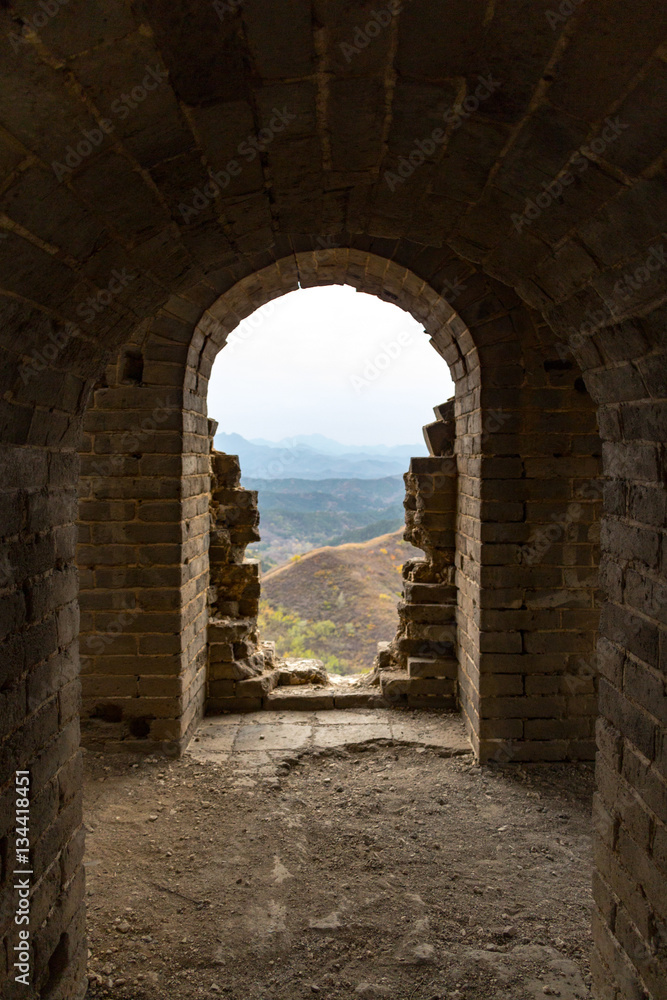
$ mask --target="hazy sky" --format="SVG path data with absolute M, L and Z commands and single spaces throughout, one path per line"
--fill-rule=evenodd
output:
M 422 326 L 400 308 L 346 286 L 328 286 L 294 291 L 264 306 L 232 333 L 214 365 L 208 395 L 209 415 L 219 421 L 219 431 L 275 440 L 299 434 L 320 433 L 346 444 L 411 444 L 422 440 L 421 427 L 434 419 L 432 407 L 453 396 L 453 386 L 447 365 L 433 349 Z

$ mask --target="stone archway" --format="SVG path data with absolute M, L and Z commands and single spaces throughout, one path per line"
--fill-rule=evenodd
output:
M 563 360 L 577 363 L 598 408 L 606 477 L 602 575 L 606 601 L 601 620 L 598 833 L 595 928 L 596 995 L 627 998 L 664 992 L 665 773 L 664 644 L 665 345 L 664 264 L 660 264 L 665 214 L 664 136 L 648 116 L 663 92 L 665 4 L 650 0 L 634 5 L 486 5 L 404 4 L 385 32 L 344 58 L 366 18 L 339 5 L 295 3 L 295 18 L 281 19 L 278 4 L 235 4 L 222 21 L 213 6 L 155 0 L 134 7 L 119 0 L 106 20 L 93 3 L 32 17 L 9 0 L 0 12 L 7 59 L 0 100 L 4 178 L 0 221 L 2 286 L 2 625 L 8 653 L 2 667 L 4 802 L 11 804 L 14 768 L 31 768 L 40 809 L 34 832 L 39 851 L 34 876 L 36 990 L 48 983 L 50 958 L 67 967 L 62 997 L 79 995 L 84 970 L 78 722 L 77 590 L 73 527 L 82 413 L 104 365 L 125 342 L 135 351 L 157 309 L 162 330 L 142 362 L 186 365 L 192 332 L 204 310 L 240 280 L 335 233 L 338 242 L 394 260 L 437 288 L 444 277 L 469 285 L 455 303 L 494 384 L 479 390 L 482 408 L 503 405 L 493 393 L 508 392 L 519 448 L 510 450 L 466 459 L 467 504 L 485 509 L 478 538 L 470 516 L 461 573 L 479 564 L 491 608 L 474 605 L 475 581 L 462 585 L 472 632 L 462 642 L 473 678 L 481 657 L 497 657 L 497 669 L 525 653 L 510 650 L 524 609 L 508 607 L 516 587 L 502 545 L 520 545 L 492 515 L 502 498 L 474 495 L 481 470 L 498 473 L 493 491 L 534 489 L 508 465 L 534 435 L 541 462 L 539 419 L 547 411 L 535 398 L 543 388 L 551 400 L 561 377 L 573 383 L 563 393 L 589 419 L 585 396 L 575 394 L 576 370 L 543 367 Z M 255 155 L 245 175 L 213 193 L 194 220 L 180 211 L 245 142 L 270 123 L 277 102 L 293 106 L 294 129 Z M 119 96 L 143 81 L 149 63 L 165 83 L 129 120 L 114 115 L 114 139 L 74 160 L 60 181 L 50 165 L 107 117 Z M 171 504 L 197 529 L 195 501 L 181 495 L 182 463 L 152 455 L 126 463 L 126 475 L 141 480 L 169 466 L 162 495 L 149 502 Z M 184 620 L 183 642 L 193 641 L 180 605 L 190 583 L 178 573 L 171 584 L 178 603 L 156 606 L 152 644 L 180 662 L 186 651 L 172 637 Z M 416 180 L 391 191 L 383 179 L 454 110 L 438 156 L 421 165 Z M 137 277 L 88 325 L 78 307 L 106 295 L 114 268 Z M 487 72 L 504 82 L 473 116 L 455 115 Z M 13 888 L 4 883 L 2 984 L 11 974 Z M 473 684 L 469 710 L 488 740 L 498 740 L 498 718 L 479 718 L 480 694 Z M 183 380 L 157 382 L 162 399 L 181 411 Z M 137 353 L 128 355 L 127 384 L 107 389 L 119 403 L 140 372 Z M 516 392 L 514 351 L 526 360 L 531 382 Z M 601 148 L 609 121 L 620 123 L 617 139 Z M 167 542 L 182 553 L 189 544 L 178 529 Z M 180 738 L 171 716 L 164 716 L 165 738 Z M 181 705 L 181 682 L 168 673 L 173 698 Z M 8 805 L 0 834 L 2 844 L 11 834 Z
M 86 418 L 89 452 L 83 455 L 84 493 L 117 498 L 118 524 L 90 529 L 104 539 L 102 557 L 119 560 L 114 567 L 94 571 L 117 583 L 105 596 L 112 604 L 122 593 L 139 595 L 139 610 L 128 629 L 108 638 L 114 650 L 84 658 L 84 715 L 102 715 L 106 729 L 130 737 L 166 742 L 175 751 L 186 742 L 204 707 L 208 572 L 209 432 L 206 411 L 206 390 L 213 361 L 235 327 L 262 304 L 303 284 L 346 283 L 396 303 L 421 321 L 437 351 L 448 361 L 455 383 L 457 497 L 456 552 L 457 619 L 456 638 L 460 698 L 472 742 L 482 760 L 500 754 L 519 759 L 591 758 L 595 673 L 573 678 L 573 661 L 591 661 L 597 624 L 594 590 L 595 538 L 585 536 L 571 544 L 571 520 L 584 535 L 598 518 L 599 491 L 580 496 L 581 483 L 600 475 L 594 409 L 571 362 L 547 361 L 517 338 L 531 329 L 532 317 L 518 302 L 505 306 L 485 280 L 469 278 L 469 325 L 428 282 L 390 260 L 350 247 L 295 253 L 241 280 L 206 309 L 196 323 L 166 308 L 124 350 Z M 165 421 L 131 446 L 137 436 L 126 429 L 160 413 Z M 103 449 L 116 454 L 116 471 L 106 477 L 97 457 Z M 550 446 L 543 411 L 558 425 L 558 448 Z M 85 567 L 97 566 L 96 544 L 81 549 Z M 97 601 L 94 585 L 81 593 L 84 612 Z M 143 499 L 124 529 L 123 504 Z M 96 631 L 113 609 L 92 612 L 91 627 Z M 553 602 L 564 573 L 569 573 L 567 593 Z M 114 554 L 108 543 L 115 531 L 119 545 Z M 141 368 L 140 385 L 126 374 Z M 545 542 L 552 565 L 543 566 Z M 127 462 L 140 479 L 127 478 Z M 128 675 L 114 688 L 125 666 Z
M 169 566 L 159 562 L 142 567 L 140 550 L 149 558 L 150 530 L 145 533 L 136 523 L 123 531 L 123 504 L 116 507 L 122 518 L 115 531 L 119 539 L 135 538 L 134 545 L 114 555 L 104 540 L 104 558 L 118 558 L 119 564 L 108 570 L 98 569 L 96 544 L 80 548 L 80 568 L 96 567 L 90 591 L 81 590 L 84 610 L 83 651 L 88 641 L 85 613 L 88 592 L 93 607 L 98 578 L 117 581 L 116 595 L 108 593 L 111 604 L 139 587 L 147 600 L 172 608 L 156 625 L 172 633 L 151 641 L 153 621 L 144 609 L 98 653 L 84 659 L 84 697 L 95 714 L 103 716 L 103 730 L 109 730 L 129 711 L 119 728 L 125 737 L 145 725 L 152 740 L 178 745 L 187 740 L 203 709 L 203 688 L 206 659 L 206 593 L 208 586 L 208 555 L 209 433 L 206 412 L 206 388 L 213 360 L 234 328 L 262 304 L 307 282 L 322 284 L 337 280 L 399 303 L 424 323 L 435 347 L 455 362 L 459 376 L 469 375 L 471 394 L 477 355 L 470 344 L 465 357 L 457 346 L 451 324 L 466 329 L 444 299 L 414 274 L 378 256 L 355 251 L 326 249 L 291 256 L 239 281 L 199 316 L 197 322 L 165 309 L 122 351 L 115 369 L 107 375 L 110 386 L 98 389 L 86 419 L 89 452 L 82 455 L 82 495 L 130 503 L 143 492 L 142 517 L 166 517 L 171 523 L 160 522 L 161 541 L 177 545 L 172 553 L 155 546 L 156 559 L 174 558 Z M 122 670 L 128 642 L 135 660 L 125 661 L 130 675 L 114 690 L 114 663 Z M 127 462 L 146 471 L 138 486 L 125 476 Z M 146 685 L 136 679 L 136 667 L 148 646 Z M 141 369 L 141 385 L 127 379 L 128 359 Z M 153 429 L 128 438 L 128 430 L 147 421 L 152 422 Z M 110 508 L 91 507 L 92 517 L 106 519 Z M 88 527 L 108 540 L 114 531 L 96 528 L 94 519 Z M 102 447 L 112 456 L 102 466 L 98 456 Z M 142 696 L 136 685 L 155 692 L 155 697 Z M 147 621 L 148 629 L 141 637 L 141 621 Z M 174 691 L 169 695 L 169 677 L 173 677 Z M 160 482 L 151 477 L 162 471 Z M 90 621 L 94 630 L 101 619 Z

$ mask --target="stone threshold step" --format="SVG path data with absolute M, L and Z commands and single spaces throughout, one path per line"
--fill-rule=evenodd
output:
M 343 691 L 328 687 L 304 686 L 288 686 L 277 688 L 262 699 L 262 709 L 277 711 L 314 711 L 350 708 L 386 708 L 389 704 L 375 691 Z
M 457 711 L 456 679 L 433 677 L 410 676 L 406 670 L 380 671 L 380 687 L 383 698 L 393 706 L 404 705 L 413 708 L 443 709 Z

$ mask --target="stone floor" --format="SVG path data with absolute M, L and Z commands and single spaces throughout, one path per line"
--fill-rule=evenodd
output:
M 372 709 L 360 711 L 350 710 L 283 712 L 262 711 L 253 713 L 211 716 L 204 719 L 186 754 L 199 762 L 229 762 L 241 770 L 274 773 L 276 761 L 291 753 L 310 753 L 372 742 L 384 742 L 389 745 L 438 748 L 450 755 L 466 754 L 471 751 L 460 716 L 454 714 L 432 713 L 402 709 Z
M 267 712 L 204 719 L 186 755 L 178 759 L 92 752 L 86 753 L 86 863 L 90 1000 L 198 1000 L 222 996 L 229 1000 L 306 1000 L 316 994 L 328 1000 L 512 1000 L 589 1000 L 591 775 L 590 765 L 476 765 L 458 715 L 392 709 Z

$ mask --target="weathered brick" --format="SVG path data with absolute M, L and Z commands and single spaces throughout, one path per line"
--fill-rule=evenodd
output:
M 169 130 L 179 104 L 166 94 L 167 118 L 148 120 L 145 106 L 123 139 L 142 170 L 134 170 L 114 152 L 84 163 L 66 185 L 43 184 L 41 169 L 8 154 L 6 209 L 13 226 L 0 242 L 6 292 L 0 479 L 11 500 L 0 509 L 11 542 L 20 540 L 12 569 L 21 590 L 5 594 L 5 631 L 22 635 L 23 649 L 10 642 L 0 672 L 11 727 L 16 713 L 10 692 L 28 667 L 28 717 L 21 741 L 10 739 L 5 761 L 35 758 L 42 774 L 49 745 L 61 760 L 56 731 L 74 712 L 76 680 L 58 672 L 58 645 L 74 640 L 73 594 L 51 577 L 74 559 L 73 512 L 78 422 L 92 390 L 82 481 L 85 585 L 158 591 L 141 606 L 154 627 L 183 607 L 182 622 L 169 634 L 135 632 L 126 648 L 116 639 L 84 668 L 104 667 L 109 684 L 127 685 L 132 665 L 146 681 L 146 707 L 157 703 L 160 676 L 170 694 L 187 678 L 183 700 L 165 698 L 179 717 L 153 721 L 149 739 L 180 741 L 200 710 L 207 556 L 200 498 L 208 493 L 205 390 L 213 359 L 226 334 L 261 301 L 297 286 L 296 245 L 315 246 L 318 229 L 347 234 L 338 256 L 321 267 L 311 249 L 306 283 L 345 281 L 407 307 L 423 323 L 457 379 L 457 457 L 441 461 L 443 474 L 460 476 L 456 506 L 444 485 L 415 510 L 449 568 L 457 560 L 458 626 L 445 636 L 411 634 L 404 642 L 442 643 L 461 657 L 463 703 L 480 756 L 513 737 L 520 745 L 513 759 L 563 759 L 584 751 L 586 739 L 560 738 L 559 722 L 583 730 L 594 714 L 589 688 L 562 688 L 575 657 L 589 657 L 594 608 L 596 557 L 592 509 L 533 566 L 514 564 L 512 547 L 529 542 L 539 521 L 539 503 L 569 503 L 581 478 L 598 477 L 595 414 L 579 374 L 599 402 L 608 490 L 602 582 L 610 601 L 601 624 L 609 645 L 600 663 L 607 706 L 618 727 L 603 724 L 601 756 L 616 760 L 643 803 L 664 819 L 662 732 L 654 766 L 632 750 L 635 743 L 649 749 L 645 718 L 658 718 L 664 559 L 664 309 L 656 307 L 665 275 L 644 264 L 660 233 L 664 195 L 652 166 L 661 155 L 660 130 L 646 125 L 658 62 L 652 61 L 663 10 L 651 2 L 645 16 L 620 18 L 587 4 L 567 26 L 568 45 L 544 105 L 539 86 L 555 40 L 537 7 L 517 37 L 510 10 L 492 16 L 408 7 L 393 26 L 343 66 L 338 49 L 356 26 L 353 12 L 330 11 L 318 27 L 319 60 L 329 67 L 329 117 L 316 114 L 311 20 L 304 10 L 281 32 L 250 3 L 244 17 L 259 118 L 265 124 L 276 87 L 297 116 L 289 142 L 278 140 L 266 151 L 267 190 L 225 204 L 225 232 L 212 203 L 195 225 L 180 224 L 176 205 L 207 179 L 199 154 L 185 157 L 182 122 Z M 170 73 L 208 154 L 239 145 L 233 130 L 251 114 L 246 99 L 229 101 L 246 83 L 242 64 L 219 62 L 215 12 L 209 9 L 203 28 L 173 46 L 172 26 L 160 24 L 155 37 L 168 48 Z M 478 115 L 469 115 L 450 136 L 446 157 L 392 194 L 361 174 L 377 175 L 384 120 L 390 157 L 457 98 L 449 83 L 432 87 L 424 105 L 417 76 L 466 78 L 473 55 L 488 49 L 505 84 Z M 46 164 L 93 121 L 53 66 L 34 76 L 34 59 L 19 60 L 6 99 L 6 127 L 25 149 Z M 649 924 L 621 882 L 617 917 L 599 895 L 595 996 L 601 1000 L 631 1000 L 663 989 L 645 947 Z M 48 316 L 77 317 L 80 274 L 101 282 L 99 235 L 108 223 L 120 239 L 120 267 L 130 246 L 133 268 L 149 269 L 27 385 L 20 383 L 18 351 L 42 348 L 55 325 Z M 93 29 L 84 10 L 73 33 L 65 11 L 44 29 L 56 61 L 74 60 L 84 86 L 105 89 L 116 40 L 131 37 L 132 18 L 114 14 Z M 518 233 L 507 224 L 589 137 L 585 122 L 601 121 L 611 106 L 634 127 L 603 151 L 612 171 L 588 159 L 585 177 Z M 37 943 L 36 958 L 44 969 L 71 916 L 71 967 L 82 974 L 82 930 L 71 915 L 82 901 L 75 871 L 72 889 Z M 524 710 L 538 699 L 551 716 L 497 720 L 512 736 L 480 732 L 486 699 L 524 679 Z M 459 254 L 467 259 L 465 285 L 450 307 L 433 291 L 459 274 Z M 129 339 L 142 346 L 143 369 L 105 360 Z M 393 117 L 386 118 L 385 73 L 389 56 L 397 62 Z M 227 610 L 249 615 L 255 595 L 227 594 Z M 623 804 L 628 827 L 638 839 L 642 813 Z M 95 614 L 119 610 L 90 603 L 85 621 L 94 640 Z M 158 423 L 152 445 L 139 437 L 146 414 Z M 140 501 L 181 505 L 142 517 Z M 237 636 L 231 652 L 252 655 L 254 640 Z M 568 364 L 555 366 L 553 337 L 557 331 Z M 414 465 L 414 477 L 435 478 L 426 458 Z M 133 430 L 140 447 L 126 450 L 116 437 Z M 437 522 L 457 508 L 458 532 Z M 524 610 L 558 613 L 554 627 Z M 178 223 L 164 238 L 165 203 Z M 309 238 L 276 239 L 275 230 L 313 234 Z M 183 523 L 183 538 L 152 530 Z M 506 152 L 506 128 L 521 138 Z M 457 208 L 443 195 L 453 189 L 462 197 Z M 407 602 L 442 605 L 410 594 Z
M 656 625 L 628 609 L 615 604 L 607 603 L 602 609 L 600 625 L 601 634 L 619 646 L 624 646 L 628 651 L 652 666 L 658 666 L 659 644 L 659 631 Z

